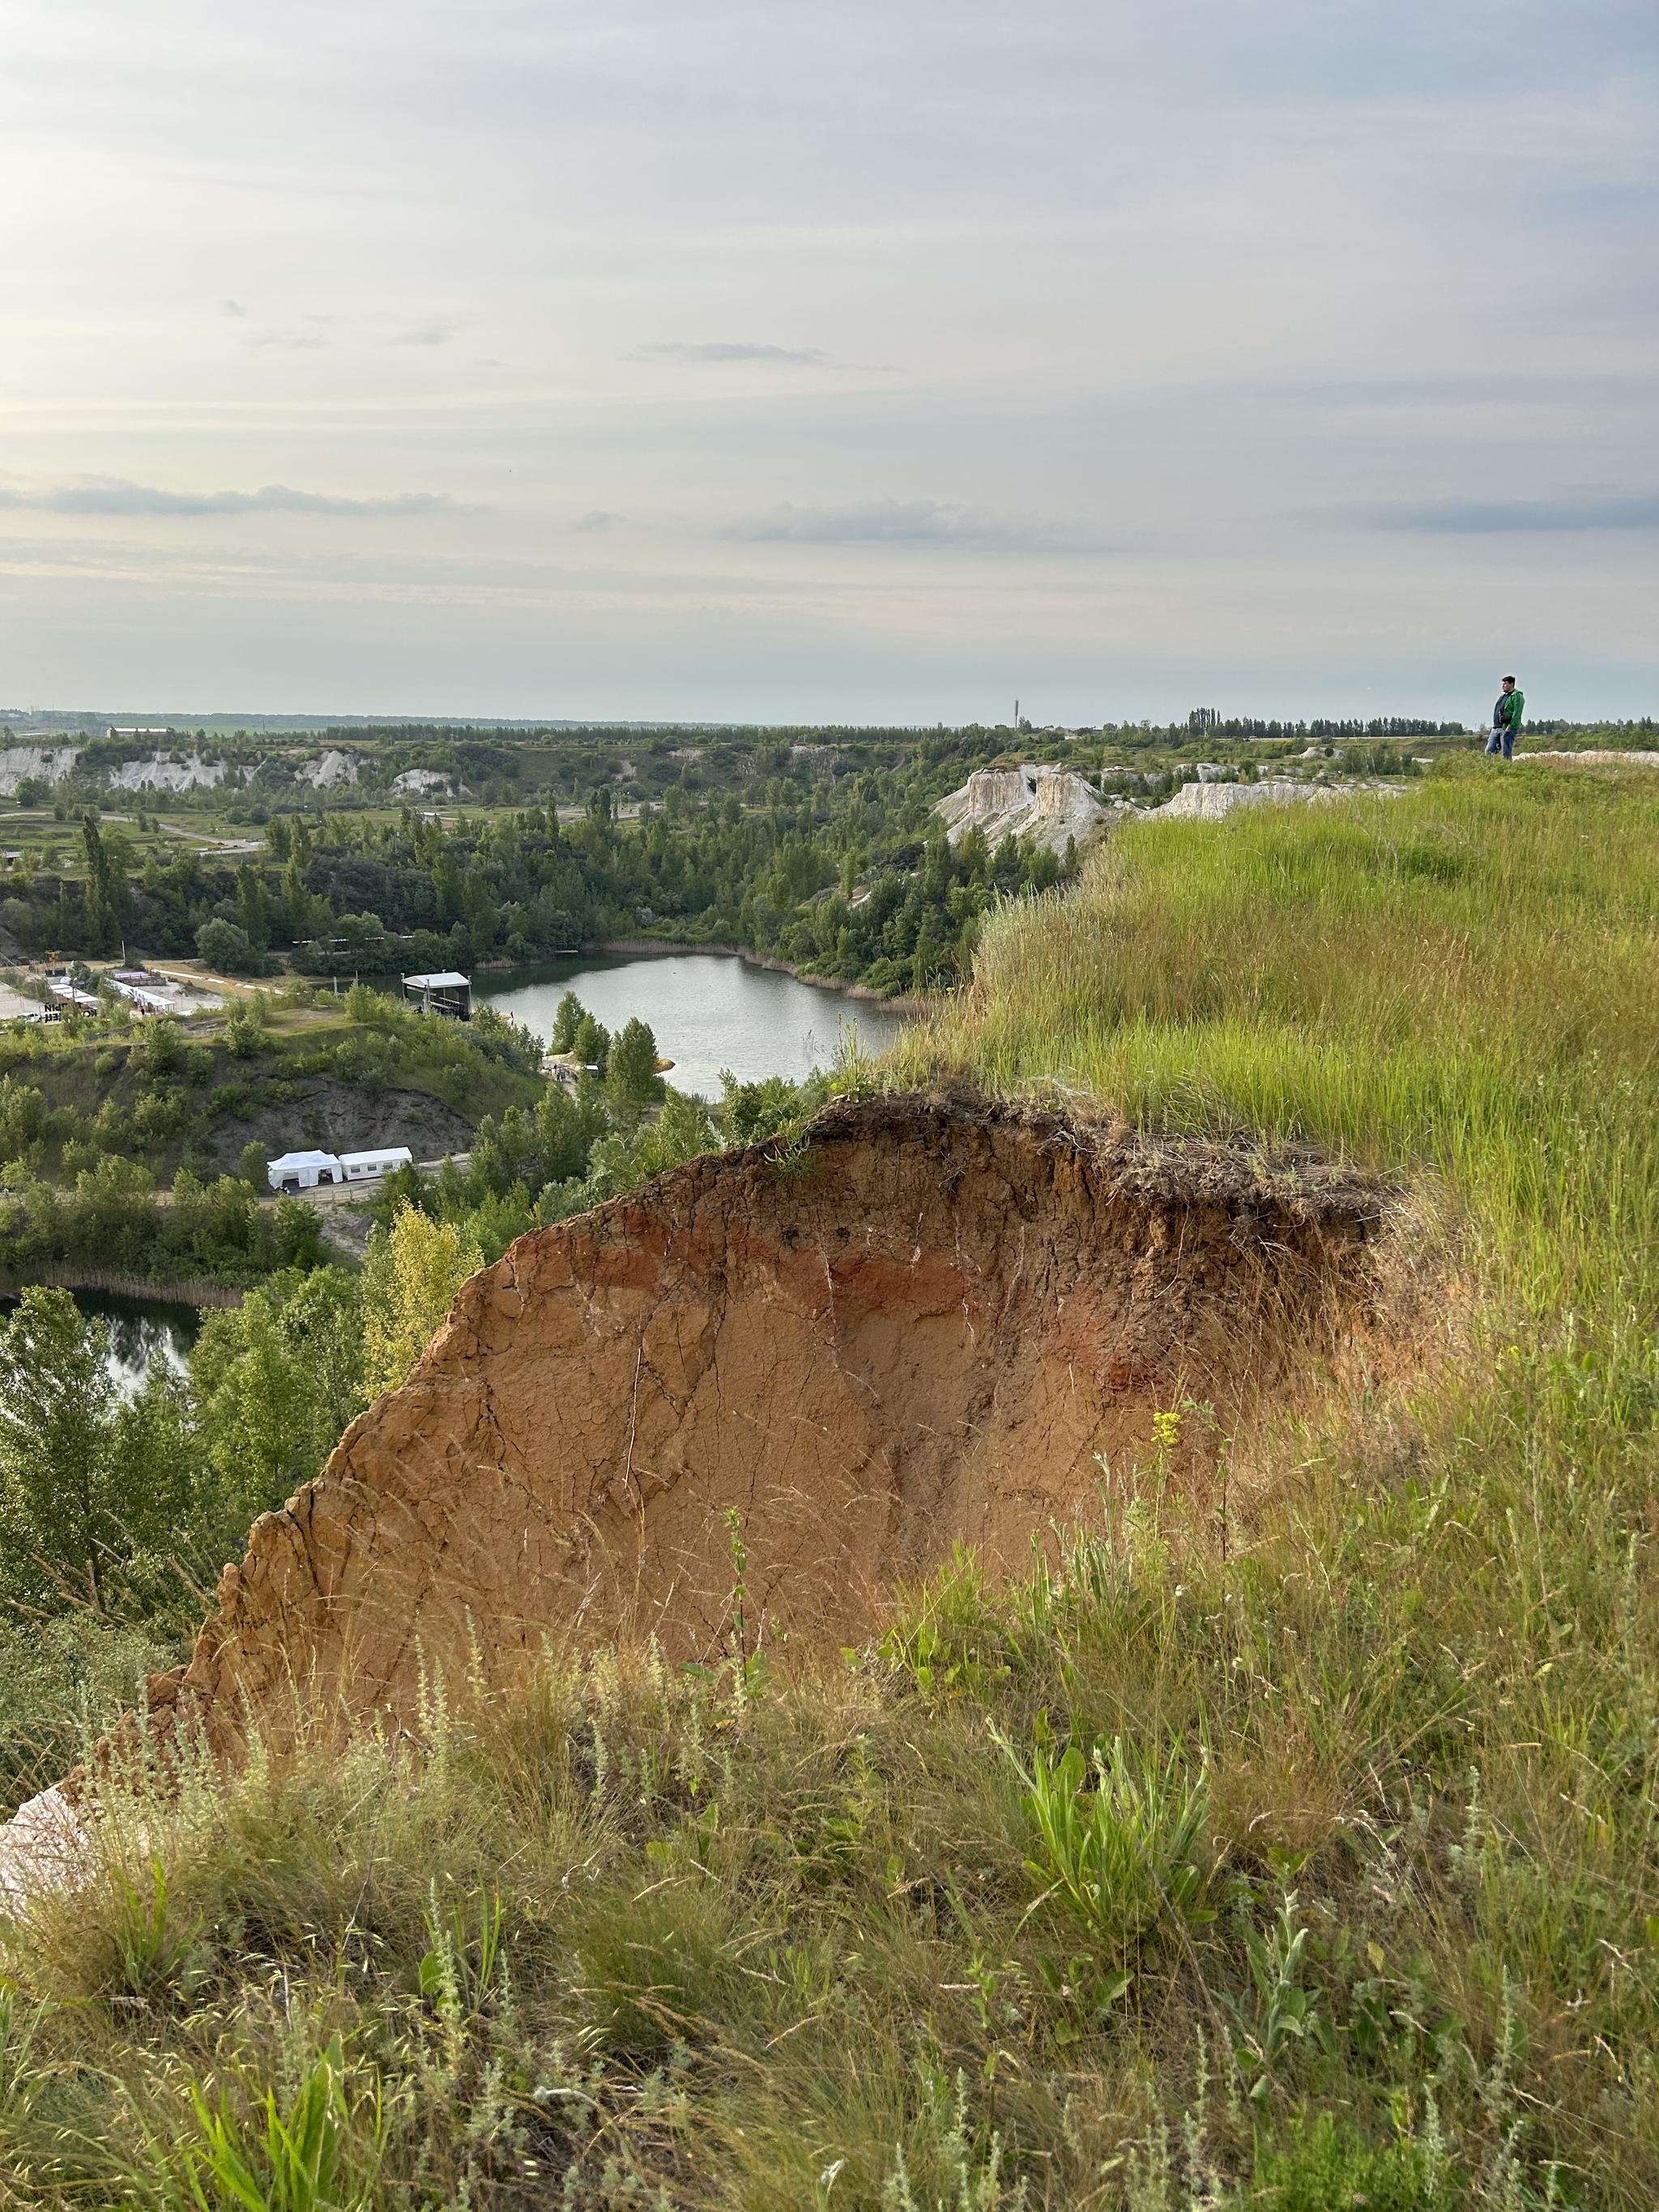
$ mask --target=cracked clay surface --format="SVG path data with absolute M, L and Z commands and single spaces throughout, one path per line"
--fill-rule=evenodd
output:
M 1156 1409 L 1206 1400 L 1228 1430 L 1346 1364 L 1373 1325 L 1368 1249 L 1382 1214 L 1377 1188 L 1329 1170 L 1273 1170 L 1221 1146 L 1164 1146 L 1028 1109 L 918 1095 L 833 1103 L 815 1121 L 804 1172 L 784 1175 L 761 1146 L 692 1163 L 578 1219 L 527 1236 L 467 1285 L 407 1384 L 356 1419 L 319 1478 L 255 1524 L 244 1562 L 227 1569 L 188 1670 L 152 1682 L 152 1711 L 192 1704 L 231 1741 L 249 1712 L 279 1736 L 295 1697 L 412 1721 L 422 1674 L 506 1680 L 553 1646 L 654 1633 L 671 1658 L 716 1649 L 731 1602 L 728 1508 L 741 1514 L 749 1555 L 748 1611 L 796 1638 L 855 1641 L 895 1579 L 919 1577 L 964 1541 L 993 1568 L 1026 1561 L 1032 1532 L 1097 1511 L 1097 1486 L 1146 1449 Z

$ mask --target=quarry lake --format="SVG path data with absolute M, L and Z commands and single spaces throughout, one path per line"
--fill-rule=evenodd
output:
M 879 1053 L 899 1034 L 904 1017 L 874 1002 L 810 986 L 785 973 L 763 969 L 730 955 L 668 952 L 659 955 L 580 955 L 474 981 L 477 996 L 545 1038 L 550 1035 L 559 1000 L 569 989 L 614 1034 L 634 1015 L 650 1024 L 662 1054 L 675 1062 L 671 1081 L 678 1089 L 718 1100 L 723 1067 L 744 1082 L 776 1073 L 795 1080 L 832 1062 L 843 1030 L 855 1033 L 862 1049 Z

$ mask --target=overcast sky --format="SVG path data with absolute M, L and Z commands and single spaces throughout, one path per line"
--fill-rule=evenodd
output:
M 1632 0 L 0 0 L 0 706 L 916 721 L 1166 717 L 1204 703 L 1241 713 L 1487 712 L 1502 672 L 1519 674 L 1534 714 L 1659 712 L 1659 9 Z

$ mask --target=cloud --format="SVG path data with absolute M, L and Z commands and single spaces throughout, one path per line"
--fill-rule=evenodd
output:
M 386 340 L 388 345 L 400 347 L 421 347 L 437 346 L 448 343 L 453 334 L 448 326 L 434 323 L 411 328 Z
M 252 346 L 287 349 L 312 349 L 325 347 L 327 342 L 321 330 L 313 325 L 284 329 L 267 328 L 252 333 L 246 342 Z
M 700 363 L 715 363 L 761 361 L 799 365 L 828 365 L 830 357 L 819 349 L 791 349 L 775 344 L 744 342 L 723 342 L 700 343 L 676 342 L 645 344 L 635 349 L 635 358 L 672 358 Z
M 1632 494 L 1591 492 L 1534 499 L 1485 501 L 1468 499 L 1370 506 L 1353 511 L 1358 520 L 1371 529 L 1440 534 L 1494 534 L 1642 529 L 1659 527 L 1659 491 Z
M 579 518 L 572 526 L 577 532 L 592 534 L 603 533 L 626 519 L 621 516 L 606 511 L 595 509 L 589 512 Z
M 249 311 L 234 300 L 228 298 L 222 301 L 220 304 L 222 313 L 237 319 L 246 318 Z
M 274 512 L 351 516 L 390 516 L 466 512 L 447 494 L 418 492 L 364 499 L 295 490 L 276 483 L 250 491 L 179 492 L 118 479 L 92 479 L 34 492 L 0 488 L 0 507 L 79 515 L 123 516 L 190 516 Z
M 929 500 L 900 501 L 890 499 L 839 508 L 799 507 L 787 502 L 763 514 L 739 519 L 721 529 L 720 537 L 744 542 L 939 548 L 981 550 L 1073 551 L 1086 549 L 1094 542 L 1079 529 Z

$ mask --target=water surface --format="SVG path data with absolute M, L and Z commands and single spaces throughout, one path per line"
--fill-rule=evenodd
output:
M 552 1031 L 558 1001 L 570 989 L 612 1034 L 635 1015 L 652 1028 L 660 1053 L 676 1063 L 670 1080 L 677 1089 L 718 1100 L 722 1068 L 747 1082 L 775 1073 L 797 1080 L 833 1061 L 843 1029 L 854 1032 L 864 1050 L 878 1054 L 896 1037 L 904 1018 L 875 1003 L 811 987 L 784 973 L 762 969 L 731 955 L 688 952 L 645 956 L 580 955 L 475 981 L 475 995 L 546 1039 Z
M 153 1356 L 159 1351 L 177 1374 L 183 1376 L 201 1327 L 200 1311 L 188 1305 L 137 1299 L 101 1291 L 79 1291 L 72 1293 L 82 1314 L 106 1323 L 108 1336 L 107 1370 L 124 1396 L 133 1396 L 141 1386 Z M 15 1296 L 0 1297 L 0 1325 L 8 1321 L 19 1303 Z

